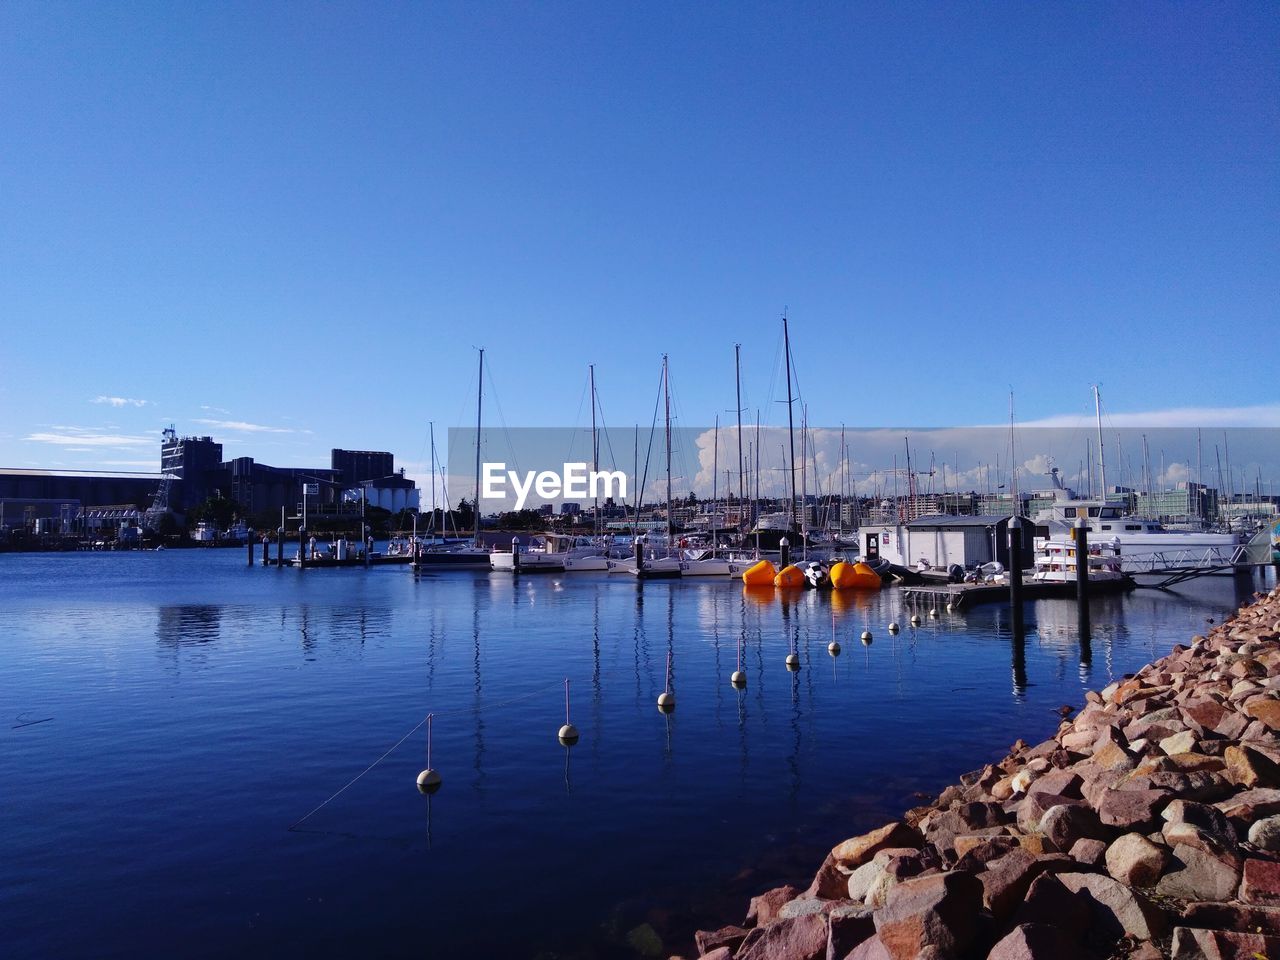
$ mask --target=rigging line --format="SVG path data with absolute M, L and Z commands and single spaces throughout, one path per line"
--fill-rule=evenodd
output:
M 582 422 L 582 413 L 584 406 L 584 401 L 590 389 L 590 375 L 584 383 L 577 410 L 575 414 L 573 422 L 575 425 L 570 431 L 570 435 L 568 439 L 568 450 L 565 457 L 565 462 L 571 462 L 574 446 L 579 429 L 576 425 Z
M 646 454 L 644 470 L 641 483 L 636 500 L 636 511 L 635 520 L 638 525 L 640 511 L 643 506 L 643 497 L 644 489 L 647 483 L 647 477 L 656 427 L 656 423 L 659 406 L 661 405 L 663 385 L 663 376 L 660 374 L 658 390 L 655 399 L 654 409 Z
M 496 387 L 495 378 L 490 372 L 490 397 L 498 415 L 499 422 L 501 426 L 503 438 L 504 438 L 513 463 L 517 472 L 522 471 L 511 439 L 510 432 Z M 480 509 L 477 503 L 476 510 Z

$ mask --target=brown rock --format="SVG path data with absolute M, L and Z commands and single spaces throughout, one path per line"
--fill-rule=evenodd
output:
M 1141 940 L 1157 939 L 1164 931 L 1167 923 L 1163 913 L 1141 894 L 1108 877 L 1097 874 L 1070 873 L 1057 877 L 1067 890 L 1083 898 L 1089 906 L 1094 925 L 1101 934 L 1114 940 L 1127 934 Z
M 1196 802 L 1179 799 L 1170 802 L 1161 813 L 1161 817 L 1165 822 L 1164 832 L 1168 838 L 1170 829 L 1185 824 L 1196 828 L 1222 848 L 1230 851 L 1239 843 L 1237 833 L 1229 818 L 1214 806 Z
M 1107 872 L 1113 878 L 1132 887 L 1151 887 L 1157 882 L 1170 858 L 1170 852 L 1166 847 L 1158 846 L 1139 833 L 1128 833 L 1115 840 L 1107 849 L 1105 860 Z
M 1008 835 L 985 835 L 969 834 L 955 837 L 953 848 L 959 862 L 968 862 L 972 865 L 980 865 L 1005 854 L 1018 845 L 1018 839 Z
M 1184 844 L 1178 844 L 1173 847 L 1170 862 L 1166 871 L 1155 887 L 1158 894 L 1184 900 L 1207 901 L 1224 901 L 1234 899 L 1240 878 L 1239 867 L 1203 850 Z
M 1239 899 L 1248 904 L 1268 906 L 1280 906 L 1280 864 L 1275 861 L 1256 859 L 1247 859 L 1244 864 L 1242 879 L 1239 890 Z
M 846 956 L 843 960 L 894 960 L 878 936 L 873 936 L 861 942 L 851 953 Z
M 1034 879 L 1022 903 L 1017 910 L 1013 921 L 1018 924 L 1031 923 L 1056 926 L 1067 941 L 1074 943 L 1081 939 L 1091 920 L 1091 913 L 1086 898 L 1077 896 L 1068 890 L 1054 873 L 1043 873 Z
M 784 904 L 797 897 L 801 892 L 793 886 L 786 885 L 769 890 L 751 899 L 749 909 L 744 926 L 748 928 L 765 925 L 771 922 Z
M 1035 856 L 1059 852 L 1058 848 L 1043 834 L 1037 833 L 1020 833 L 1015 836 L 1018 847 Z
M 1257 788 L 1238 793 L 1228 799 L 1216 803 L 1215 807 L 1230 819 L 1249 822 L 1259 818 L 1280 814 L 1280 789 L 1270 788 Z
M 983 903 L 998 920 L 1009 916 L 1026 895 L 1029 888 L 1036 877 L 1047 872 L 1060 872 L 1080 869 L 1080 864 L 1065 855 L 1053 854 L 1037 857 L 1019 849 L 989 863 L 986 871 L 978 875 L 982 888 Z
M 1029 797 L 1039 792 L 1069 797 L 1082 798 L 1081 792 L 1082 778 L 1071 769 L 1055 769 L 1045 772 L 1035 783 L 1029 787 L 1027 792 Z
M 1164 960 L 1164 954 L 1158 946 L 1148 940 L 1147 942 L 1139 943 L 1127 956 L 1127 960 Z
M 1184 753 L 1172 755 L 1164 758 L 1165 769 L 1184 772 L 1205 771 L 1214 772 L 1226 770 L 1226 762 L 1218 756 L 1211 756 L 1204 752 L 1189 751 Z M 1217 748 L 1210 746 L 1211 750 Z
M 1246 703 L 1243 711 L 1244 715 L 1262 722 L 1271 732 L 1280 731 L 1280 699 L 1266 697 Z
M 826 956 L 830 960 L 841 960 L 860 943 L 874 935 L 875 931 L 872 909 L 862 906 L 842 906 L 831 911 L 828 916 L 828 940 Z
M 830 853 L 834 861 L 847 868 L 856 868 L 869 860 L 880 850 L 886 847 L 919 847 L 923 841 L 918 831 L 900 822 L 892 822 L 860 836 L 849 839 L 836 846 Z
M 1042 818 L 1051 808 L 1059 806 L 1088 806 L 1083 799 L 1042 791 L 1029 791 L 1018 807 L 1017 825 L 1023 832 L 1035 832 L 1039 829 Z
M 1080 954 L 1078 947 L 1064 942 L 1060 930 L 1051 926 L 1040 924 L 1021 924 L 995 944 L 987 956 L 988 960 L 1079 960 Z
M 885 907 L 875 914 L 875 923 L 878 937 L 894 960 L 915 960 L 927 946 L 955 953 L 963 952 L 977 934 L 977 913 L 981 909 L 982 885 L 970 874 L 953 872 L 903 881 L 891 890 Z
M 1085 838 L 1108 840 L 1115 832 L 1112 828 L 1102 825 L 1097 814 L 1089 806 L 1082 804 L 1062 805 L 1050 808 L 1040 820 L 1039 829 L 1058 849 L 1069 849 L 1078 839 Z
M 1174 931 L 1171 956 L 1172 960 L 1255 960 L 1259 957 L 1269 957 L 1280 956 L 1280 939 L 1261 935 L 1218 930 L 1205 930 L 1178 926 Z
M 749 931 L 742 927 L 730 925 L 715 931 L 708 931 L 700 930 L 695 932 L 694 939 L 699 956 L 704 956 L 712 951 L 722 947 L 727 947 L 731 952 L 737 949 L 745 939 Z
M 1163 790 L 1134 790 L 1110 790 L 1104 793 L 1097 807 L 1099 819 L 1102 824 L 1126 830 L 1145 830 L 1155 827 L 1159 822 L 1159 813 L 1171 799 L 1171 794 Z
M 848 869 L 837 863 L 832 854 L 828 854 L 810 885 L 802 895 L 807 898 L 818 897 L 825 899 L 839 899 L 845 896 L 843 892 L 847 885 Z
M 1086 838 L 1082 838 L 1074 843 L 1068 854 L 1074 859 L 1084 865 L 1094 867 L 1099 867 L 1103 865 L 1107 846 L 1103 841 Z
M 1280 787 L 1280 765 L 1256 749 L 1248 746 L 1238 746 L 1232 745 L 1225 748 L 1224 757 L 1227 778 L 1234 784 L 1247 789 L 1260 787 L 1267 788 Z
M 1235 903 L 1198 902 L 1187 904 L 1183 911 L 1182 922 L 1184 926 L 1228 929 L 1263 934 L 1271 936 L 1280 936 L 1280 909 L 1268 907 L 1252 906 Z
M 732 951 L 727 947 L 718 947 L 705 954 L 701 955 L 701 960 L 732 960 Z
M 1096 749 L 1091 758 L 1092 763 L 1102 769 L 1107 770 L 1125 769 L 1130 770 L 1136 766 L 1136 761 L 1126 749 L 1115 742 L 1109 742 Z
M 736 960 L 825 960 L 828 940 L 827 917 L 822 914 L 809 914 L 803 916 L 778 920 L 763 929 L 763 935 L 749 943 L 744 942 L 735 955 Z

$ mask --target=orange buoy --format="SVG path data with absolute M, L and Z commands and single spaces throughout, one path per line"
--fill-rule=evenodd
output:
M 743 572 L 742 579 L 746 586 L 759 586 L 774 585 L 776 570 L 771 561 L 763 559 L 754 564 Z
M 792 564 L 786 566 L 780 571 L 776 575 L 773 582 L 776 587 L 789 588 L 800 588 L 804 586 L 806 579 L 804 573 L 796 566 Z
M 830 577 L 833 587 L 840 589 L 856 589 L 879 590 L 883 584 L 880 578 L 867 564 L 859 562 L 852 564 L 842 561 L 835 564 L 831 570 Z

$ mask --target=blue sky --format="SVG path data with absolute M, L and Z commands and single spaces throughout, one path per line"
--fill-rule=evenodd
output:
M 529 4 L 7 3 L 0 11 L 0 466 L 155 467 L 159 429 L 217 436 L 228 452 L 282 465 L 324 465 L 331 446 L 389 449 L 414 472 L 425 459 L 428 421 L 440 430 L 472 422 L 477 345 L 487 347 L 490 414 L 510 427 L 583 424 L 586 364 L 593 361 L 608 421 L 649 423 L 662 352 L 670 354 L 681 422 L 704 427 L 733 407 L 733 343 L 743 344 L 744 406 L 782 424 L 778 318 L 786 308 L 810 422 L 881 427 L 1004 423 L 1012 389 L 1020 421 L 1091 416 L 1090 384 L 1101 381 L 1109 414 L 1157 423 L 1280 427 L 1276 322 L 1280 297 L 1280 13 L 1274 4 Z

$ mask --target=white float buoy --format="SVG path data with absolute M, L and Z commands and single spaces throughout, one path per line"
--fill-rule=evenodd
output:
M 439 789 L 442 783 L 441 775 L 431 766 L 432 740 L 433 714 L 428 714 L 426 719 L 428 731 L 427 740 L 427 768 L 419 773 L 416 781 L 419 791 L 425 795 L 433 794 Z
M 798 655 L 795 653 L 789 653 L 786 659 L 786 666 L 789 671 L 798 671 L 800 668 L 800 661 Z
M 929 618 L 937 618 L 939 614 L 937 609 L 938 608 L 934 607 L 929 609 Z
M 868 647 L 872 644 L 873 640 L 872 634 L 868 631 L 864 630 L 859 638 L 864 647 Z
M 913 613 L 910 619 L 910 624 L 916 625 L 921 622 L 920 615 Z
M 838 641 L 833 640 L 828 645 L 828 652 L 833 657 L 839 656 L 841 652 L 841 647 Z
M 569 747 L 577 743 L 579 739 L 579 732 L 570 720 L 570 680 L 565 678 L 565 722 L 559 730 L 558 735 L 559 742 L 564 746 Z
M 416 783 L 419 791 L 425 795 L 435 793 L 440 787 L 442 783 L 442 779 L 439 773 L 433 769 L 426 769 L 419 773 Z
M 733 686 L 740 689 L 746 687 L 747 679 L 745 673 L 740 670 L 736 670 L 732 674 L 730 679 Z
M 895 633 L 899 632 L 900 626 L 895 620 L 888 625 L 888 631 L 891 633 Z
M 949 602 L 945 605 L 946 612 L 950 612 L 954 611 L 955 607 L 953 603 Z
M 659 710 L 665 713 L 672 712 L 675 708 L 675 699 L 673 694 L 665 691 L 657 697 L 657 703 Z

